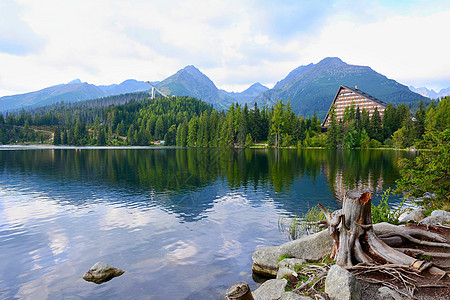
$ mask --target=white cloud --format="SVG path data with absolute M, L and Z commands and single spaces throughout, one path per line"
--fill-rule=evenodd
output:
M 447 26 L 450 12 L 448 6 L 439 2 L 440 10 L 421 9 L 425 4 L 415 2 L 402 10 L 398 6 L 392 7 L 386 2 L 375 3 L 366 1 L 292 1 L 280 2 L 238 1 L 119 1 L 105 0 L 93 1 L 19 0 L 19 9 L 9 9 L 7 14 L 29 35 L 17 34 L 16 44 L 27 46 L 21 55 L 0 50 L 0 96 L 34 90 L 78 78 L 94 84 L 112 84 L 131 78 L 142 80 L 161 80 L 187 65 L 193 64 L 206 74 L 221 88 L 240 91 L 257 81 L 270 86 L 300 65 L 318 61 L 328 56 L 338 56 L 348 63 L 372 66 L 377 71 L 404 83 L 421 85 L 439 82 L 450 85 L 450 71 L 444 30 Z M 10 34 L 6 39 L 0 24 L 0 43 L 11 42 Z
M 325 26 L 319 36 L 306 47 L 301 50 L 302 55 L 309 61 L 317 61 L 326 56 L 338 56 L 347 63 L 370 66 L 376 71 L 402 83 L 419 85 L 425 83 L 430 84 L 434 81 L 447 77 L 447 82 L 450 86 L 450 61 L 448 57 L 446 43 L 441 31 L 436 29 L 447 27 L 450 16 L 450 10 L 422 17 L 402 16 L 396 16 L 377 22 L 365 24 L 359 24 L 347 21 L 342 21 Z

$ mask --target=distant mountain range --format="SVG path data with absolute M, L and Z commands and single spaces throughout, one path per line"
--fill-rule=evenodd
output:
M 73 102 L 87 100 L 116 95 L 141 91 L 149 90 L 150 86 L 144 82 L 131 79 L 125 81 L 120 84 L 106 85 L 96 86 L 76 79 L 66 84 L 61 84 L 53 86 L 37 91 L 23 94 L 1 97 L 0 100 L 0 111 L 4 111 L 25 108 L 34 108 L 52 104 L 63 101 L 66 102 Z
M 239 93 L 235 92 L 228 92 L 224 90 L 221 90 L 222 92 L 235 99 L 235 101 L 241 104 L 247 103 L 250 104 L 254 102 L 255 98 L 265 91 L 269 90 L 269 89 L 258 82 L 252 85 L 247 89 L 242 92 Z
M 187 66 L 162 81 L 151 83 L 167 95 L 188 96 L 195 97 L 213 105 L 216 109 L 226 109 L 231 103 L 236 102 L 242 104 L 247 103 L 251 106 L 256 102 L 260 105 L 273 105 L 278 99 L 289 100 L 295 113 L 305 116 L 311 116 L 315 110 L 319 118 L 324 117 L 340 85 L 357 86 L 361 90 L 370 94 L 386 102 L 399 103 L 415 102 L 426 97 L 412 91 L 408 87 L 374 71 L 370 67 L 364 66 L 349 65 L 338 58 L 334 57 L 324 59 L 318 63 L 298 67 L 281 80 L 271 90 L 259 83 L 255 83 L 243 92 L 238 93 L 219 90 L 209 78 L 194 66 Z M 66 84 L 56 85 L 39 91 L 17 95 L 0 97 L 0 111 L 4 111 L 25 108 L 33 108 L 63 101 L 70 102 L 93 99 L 115 95 L 149 90 L 151 88 L 144 82 L 131 79 L 117 85 L 97 86 L 76 79 Z
M 398 103 L 401 102 L 414 102 L 424 98 L 424 97 L 409 90 L 407 86 L 403 85 L 376 72 L 369 67 L 363 66 L 350 65 L 335 57 L 330 57 L 324 59 L 318 63 L 298 67 L 288 74 L 284 79 L 280 81 L 271 89 L 259 95 L 256 99 L 257 103 L 268 104 L 274 103 L 278 99 L 290 99 L 292 107 L 295 112 L 305 116 L 311 116 L 315 110 L 319 119 L 324 117 L 340 85 L 357 86 L 361 90 L 386 102 Z
M 443 97 L 450 95 L 450 87 L 443 89 L 442 89 L 438 92 L 437 92 L 432 89 L 431 90 L 425 87 L 422 87 L 416 88 L 413 86 L 409 86 L 409 88 L 410 90 L 423 96 L 431 99 L 435 99 Z

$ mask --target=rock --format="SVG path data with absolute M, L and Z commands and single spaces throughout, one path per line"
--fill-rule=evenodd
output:
M 295 271 L 295 266 L 300 265 L 302 265 L 306 263 L 306 261 L 302 259 L 292 258 L 286 258 L 279 262 L 278 263 L 278 271 L 276 277 L 278 279 L 280 279 L 287 275 L 291 275 L 297 276 L 297 274 Z
M 285 267 L 289 268 L 293 270 L 296 266 L 305 264 L 307 262 L 303 259 L 295 258 L 287 258 L 285 259 L 284 259 L 279 262 L 278 263 L 278 267 Z
M 300 239 L 291 241 L 284 244 L 280 246 L 281 249 L 281 253 L 290 256 L 303 259 L 307 261 L 316 261 L 320 260 L 325 256 L 330 254 L 332 250 L 333 244 L 333 240 L 327 229 L 322 231 L 305 237 Z
M 442 210 L 436 210 L 431 213 L 432 218 L 433 217 L 443 217 L 447 218 L 450 217 L 450 212 L 449 212 Z
M 313 300 L 312 298 L 305 296 L 299 295 L 293 292 L 286 292 L 281 296 L 280 300 Z
M 354 276 L 350 272 L 343 268 L 337 265 L 333 265 L 330 269 L 326 278 L 325 283 L 325 291 L 329 296 L 333 300 L 357 300 L 361 298 L 361 285 Z
M 445 211 L 441 210 L 436 210 L 432 212 L 430 216 L 425 218 L 421 221 L 418 223 L 425 225 L 434 225 L 441 224 L 450 223 L 450 212 Z
M 264 247 L 256 250 L 252 256 L 253 262 L 252 268 L 255 273 L 266 276 L 276 276 L 278 268 L 278 259 L 283 255 L 287 255 L 292 257 L 299 258 L 309 261 L 317 261 L 321 259 L 332 252 L 333 240 L 327 230 L 320 231 L 321 232 L 304 237 L 300 239 L 288 242 L 280 246 Z
M 102 262 L 98 262 L 92 266 L 84 275 L 83 278 L 87 281 L 93 282 L 99 284 L 110 280 L 115 277 L 122 275 L 124 271 L 120 269 L 112 267 Z
M 378 296 L 380 300 L 403 300 L 399 293 L 387 287 L 382 287 L 378 289 Z
M 407 223 L 410 221 L 418 221 L 422 220 L 425 216 L 425 209 L 421 208 L 417 208 L 417 209 L 405 211 L 404 213 L 400 215 L 398 219 L 399 223 Z
M 267 300 L 280 299 L 285 292 L 285 288 L 287 284 L 287 280 L 285 279 L 272 279 L 265 282 L 256 290 L 252 293 L 254 298 L 254 300 Z
M 271 247 L 265 247 L 258 249 L 253 253 L 252 258 L 253 262 L 252 269 L 255 273 L 265 276 L 276 276 L 278 268 L 278 260 L 281 256 L 280 247 L 278 246 L 273 246 Z

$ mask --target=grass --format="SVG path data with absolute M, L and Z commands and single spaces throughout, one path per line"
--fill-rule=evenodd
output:
M 389 196 L 391 195 L 391 190 L 389 187 L 383 194 L 382 199 L 377 206 L 372 203 L 371 213 L 372 215 L 372 220 L 373 224 L 384 222 L 390 223 L 396 225 L 399 223 L 398 218 L 405 210 L 403 207 L 405 202 L 404 198 L 397 209 L 391 209 L 388 203 Z
M 293 256 L 291 256 L 283 254 L 283 255 L 280 256 L 277 261 L 279 262 L 285 259 L 289 258 L 293 258 Z
M 280 231 L 287 233 L 290 239 L 294 240 L 299 238 L 303 236 L 318 232 L 320 229 L 317 222 L 321 220 L 325 220 L 325 216 L 318 206 L 313 206 L 304 214 L 300 215 L 296 215 L 293 219 L 289 219 L 286 223 L 284 218 L 279 218 L 278 225 Z

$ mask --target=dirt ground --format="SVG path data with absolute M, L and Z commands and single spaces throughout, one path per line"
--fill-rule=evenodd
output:
M 377 294 L 379 288 L 384 285 L 368 281 L 383 281 L 395 287 L 401 294 L 404 299 L 420 299 L 435 300 L 450 299 L 450 280 L 449 276 L 450 266 L 450 258 L 436 258 L 427 255 L 416 258 L 429 262 L 448 273 L 444 278 L 440 278 L 431 274 L 427 271 L 416 275 L 408 273 L 406 281 L 413 284 L 405 284 L 398 278 L 379 271 L 357 277 L 360 281 L 362 285 L 362 295 L 361 299 L 379 299 Z M 425 226 L 414 224 L 409 224 L 409 228 L 415 228 L 427 230 L 440 234 L 446 238 L 448 243 L 450 243 L 450 227 Z M 430 252 L 450 253 L 450 248 L 425 246 L 409 243 L 398 248 L 407 248 L 418 249 Z

